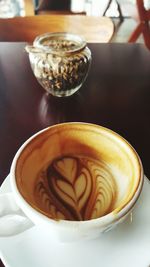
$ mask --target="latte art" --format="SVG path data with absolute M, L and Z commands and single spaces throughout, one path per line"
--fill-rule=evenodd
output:
M 55 160 L 45 169 L 40 172 L 36 182 L 35 189 L 35 200 L 39 208 L 49 217 L 55 219 L 78 220 L 88 220 L 100 217 L 105 215 L 112 211 L 116 199 L 117 193 L 117 187 L 113 176 L 107 165 L 101 162 L 82 156 L 77 156 L 75 157 L 69 156 L 58 159 Z

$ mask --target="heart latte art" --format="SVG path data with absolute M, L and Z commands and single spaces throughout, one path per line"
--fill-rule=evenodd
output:
M 35 189 L 35 199 L 38 207 L 49 217 L 54 219 L 77 220 L 87 220 L 97 218 L 105 215 L 113 210 L 113 205 L 114 205 L 117 193 L 115 181 L 107 165 L 103 163 L 97 161 L 83 156 L 77 156 L 75 157 L 67 156 L 60 159 L 55 160 L 47 167 L 40 172 L 36 182 Z

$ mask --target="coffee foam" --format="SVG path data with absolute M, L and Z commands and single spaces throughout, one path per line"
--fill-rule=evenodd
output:
M 46 168 L 46 170 L 40 172 L 39 176 L 37 179 L 35 187 L 35 195 L 37 206 L 47 214 L 47 216 L 57 219 L 78 220 L 85 220 L 94 219 L 103 216 L 112 211 L 115 202 L 117 191 L 115 180 L 106 164 L 98 162 L 92 159 L 87 158 L 82 156 L 74 157 L 68 156 L 60 159 L 54 160 L 52 164 Z

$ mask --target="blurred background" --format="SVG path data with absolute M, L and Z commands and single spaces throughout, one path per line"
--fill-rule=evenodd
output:
M 135 28 L 138 22 L 138 16 L 136 4 L 136 0 L 63 0 L 65 1 L 59 0 L 4 0 L 0 0 L 0 18 L 8 18 L 18 16 L 35 15 L 46 13 L 46 7 L 48 7 L 50 13 L 50 9 L 57 9 L 59 10 L 64 7 L 69 3 L 71 12 L 76 13 L 85 13 L 86 15 L 99 16 L 105 16 L 109 17 L 113 20 L 115 27 L 115 31 L 111 42 L 127 42 L 131 34 Z M 145 0 L 144 2 L 146 9 L 150 8 L 150 0 Z M 143 42 L 143 38 L 141 35 L 137 42 Z

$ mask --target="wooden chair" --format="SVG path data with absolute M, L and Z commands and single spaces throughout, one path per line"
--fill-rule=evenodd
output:
M 35 13 L 34 7 L 33 0 L 24 0 L 24 6 L 25 12 L 25 16 L 33 16 Z
M 54 14 L 60 14 L 67 15 L 71 14 L 73 15 L 80 14 L 85 15 L 87 14 L 83 11 L 84 12 L 72 12 L 71 9 L 71 0 L 34 0 L 24 0 L 25 6 L 25 14 L 26 16 L 31 15 L 37 15 Z
M 35 37 L 46 32 L 70 32 L 78 34 L 84 36 L 87 42 L 101 42 L 106 43 L 110 41 L 113 35 L 114 30 L 114 26 L 110 18 L 104 17 L 97 17 L 78 15 L 77 16 L 71 15 L 39 15 L 41 16 L 18 17 L 7 19 L 0 19 L 0 41 L 22 41 L 33 42 Z
M 121 7 L 118 1 L 116 0 L 115 0 L 117 7 L 119 15 L 120 22 L 123 22 L 124 18 L 122 12 Z M 114 0 L 109 0 L 107 4 L 106 9 L 104 11 L 103 16 L 107 15 L 106 14 L 106 13 L 110 7 L 113 1 Z
M 34 7 L 35 15 L 52 14 L 73 14 L 71 15 L 78 14 L 87 14 L 84 12 L 78 12 L 80 13 L 72 12 L 71 9 L 71 0 L 48 0 L 50 1 L 44 0 L 33 0 L 34 4 Z
M 142 33 L 143 35 L 144 41 L 146 46 L 150 49 L 150 28 L 149 24 L 150 20 L 150 10 L 146 10 L 144 6 L 144 0 L 136 0 L 136 3 L 139 17 L 139 21 L 138 25 L 131 35 L 129 39 L 129 42 L 136 42 L 136 41 Z

